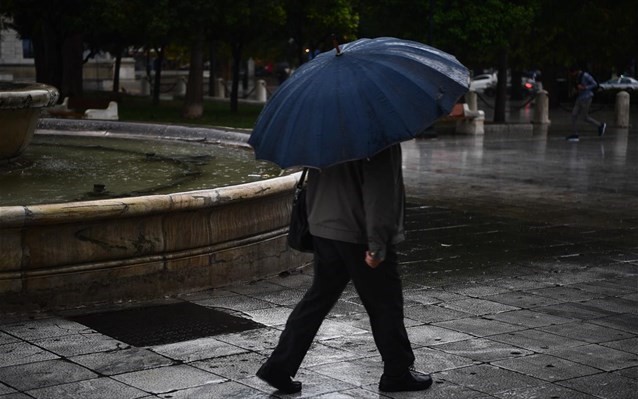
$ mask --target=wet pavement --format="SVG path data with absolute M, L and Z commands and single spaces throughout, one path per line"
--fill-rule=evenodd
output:
M 404 171 L 409 200 L 407 216 L 408 240 L 400 246 L 404 284 L 406 325 L 417 357 L 415 369 L 432 374 L 436 384 L 423 393 L 382 394 L 376 389 L 383 366 L 374 346 L 366 314 L 353 288 L 348 288 L 322 327 L 296 378 L 304 383 L 301 394 L 280 395 L 253 375 L 274 346 L 288 314 L 311 282 L 311 271 L 307 269 L 259 281 L 143 304 L 129 304 L 125 307 L 187 303 L 218 310 L 258 323 L 245 331 L 182 339 L 160 344 L 127 343 L 78 323 L 84 310 L 26 317 L 18 315 L 2 316 L 0 323 L 0 398 L 273 398 L 284 397 L 345 398 L 632 398 L 638 387 L 638 113 L 632 114 L 633 129 L 610 129 L 601 139 L 592 128 L 584 128 L 578 144 L 564 141 L 570 127 L 567 111 L 552 111 L 550 129 L 487 133 L 483 136 L 443 136 L 418 139 L 404 144 Z M 595 117 L 614 121 L 610 111 L 601 110 Z

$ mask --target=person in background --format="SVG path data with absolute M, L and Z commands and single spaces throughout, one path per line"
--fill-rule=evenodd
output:
M 426 390 L 432 383 L 431 377 L 411 370 L 415 359 L 404 323 L 403 295 L 395 245 L 405 239 L 403 223 L 405 197 L 402 173 L 402 158 L 400 144 L 394 144 L 370 158 L 342 163 L 320 170 L 311 169 L 308 178 L 307 198 L 308 220 L 314 248 L 314 273 L 312 285 L 290 315 L 275 350 L 257 372 L 258 377 L 282 392 L 295 393 L 301 390 L 301 382 L 291 380 L 296 374 L 323 321 L 339 298 L 351 279 L 369 316 L 372 333 L 385 367 L 379 383 L 379 390 L 385 392 Z
M 572 134 L 565 138 L 569 141 L 575 142 L 579 141 L 579 135 L 577 127 L 578 120 L 582 118 L 587 122 L 597 127 L 599 136 L 603 136 L 608 125 L 604 122 L 600 122 L 589 115 L 589 111 L 594 95 L 594 91 L 598 86 L 598 84 L 592 75 L 575 66 L 570 68 L 570 74 L 576 81 L 576 90 L 577 92 L 574 106 L 572 112 Z

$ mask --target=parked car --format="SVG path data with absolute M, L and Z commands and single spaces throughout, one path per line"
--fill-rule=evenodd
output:
M 495 93 L 498 80 L 496 72 L 492 74 L 480 74 L 471 79 L 469 90 L 489 96 L 493 96 Z M 520 87 L 525 95 L 533 95 L 538 89 L 538 85 L 533 77 L 522 76 Z M 511 84 L 508 80 L 508 92 L 511 88 Z
M 474 91 L 478 93 L 483 93 L 487 91 L 492 91 L 495 89 L 497 82 L 497 77 L 495 72 L 491 74 L 481 74 L 476 76 L 471 79 L 470 84 L 469 90 Z
M 633 78 L 624 76 L 619 76 L 621 77 L 611 79 L 604 82 L 599 85 L 602 90 L 623 90 L 631 92 L 632 91 L 638 91 L 638 80 Z

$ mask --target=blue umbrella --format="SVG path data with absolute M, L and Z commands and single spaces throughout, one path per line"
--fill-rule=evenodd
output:
M 373 39 L 360 39 L 319 55 L 296 70 L 275 92 L 261 112 L 248 142 L 255 150 L 256 158 L 271 161 L 283 168 L 298 166 L 323 168 L 342 162 L 370 157 L 393 144 L 411 139 L 429 127 L 440 117 L 449 113 L 459 98 L 469 89 L 469 71 L 451 55 L 421 43 L 393 38 L 385 37 Z

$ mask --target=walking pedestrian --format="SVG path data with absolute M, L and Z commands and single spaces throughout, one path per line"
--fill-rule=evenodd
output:
M 598 86 L 597 81 L 587 72 L 578 67 L 573 67 L 569 69 L 571 75 L 576 81 L 576 90 L 577 92 L 574 106 L 572 112 L 572 134 L 566 137 L 567 141 L 578 142 L 580 137 L 577 127 L 578 119 L 582 118 L 587 122 L 596 126 L 598 130 L 598 135 L 603 136 L 608 125 L 604 122 L 600 122 L 589 115 L 589 111 L 594 95 L 594 91 Z
M 276 347 L 270 356 L 257 372 L 257 376 L 272 386 L 285 393 L 300 392 L 302 383 L 293 380 L 324 319 L 337 301 L 351 279 L 369 316 L 373 337 L 384 363 L 384 370 L 379 383 L 379 390 L 387 392 L 425 390 L 433 383 L 430 376 L 414 372 L 411 368 L 415 359 L 404 323 L 403 296 L 395 246 L 404 239 L 403 221 L 405 196 L 403 183 L 401 149 L 400 144 L 395 144 L 370 158 L 342 163 L 319 171 L 312 168 L 308 178 L 307 200 L 310 231 L 314 238 L 314 275 L 312 285 L 290 315 Z

